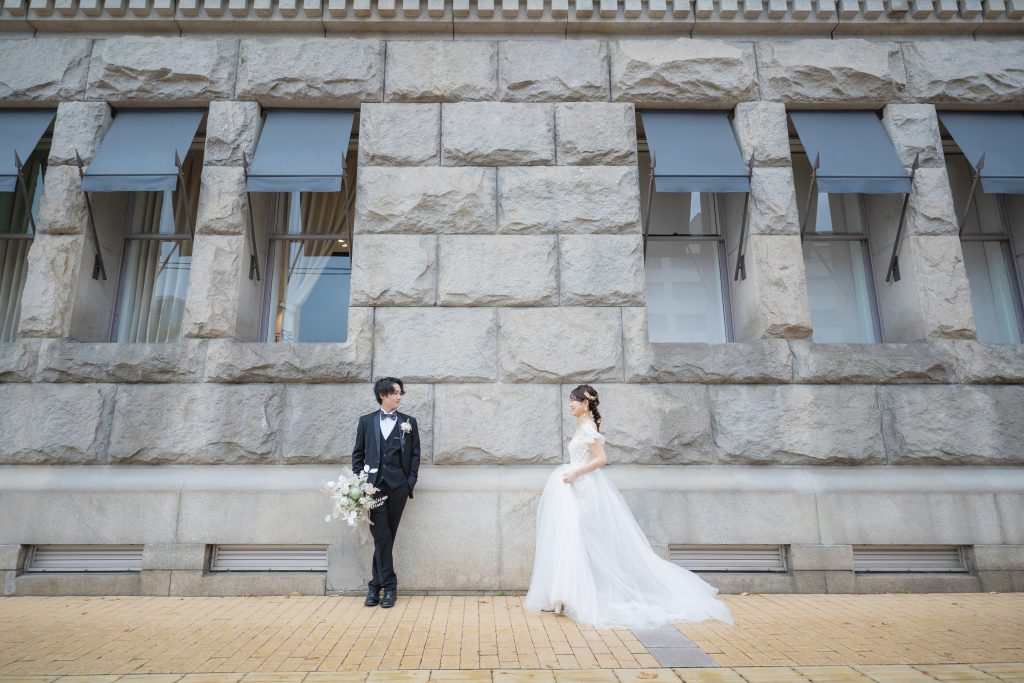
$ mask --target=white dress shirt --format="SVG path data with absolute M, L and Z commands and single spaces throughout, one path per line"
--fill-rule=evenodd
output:
M 379 418 L 379 423 L 382 435 L 386 440 L 390 435 L 390 434 L 397 424 L 398 420 L 397 411 L 393 411 L 390 413 L 385 413 L 381 410 Z M 385 419 L 384 415 L 393 415 L 395 419 Z

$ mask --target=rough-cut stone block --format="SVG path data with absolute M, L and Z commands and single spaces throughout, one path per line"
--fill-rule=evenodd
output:
M 76 165 L 76 151 L 86 166 L 90 163 L 112 121 L 111 109 L 105 102 L 88 102 L 66 101 L 58 105 L 51 147 L 48 158 L 49 170 L 53 170 L 56 165 Z M 50 179 L 47 173 L 47 184 Z
M 444 236 L 440 238 L 439 260 L 438 303 L 442 305 L 501 306 L 547 305 L 556 303 L 558 293 L 557 274 L 557 246 L 555 236 L 470 235 L 466 236 Z
M 933 236 L 919 236 L 909 235 L 903 245 L 915 261 L 916 281 L 924 315 L 926 339 L 969 339 L 975 337 L 976 332 L 970 302 L 970 293 L 959 238 L 955 235 Z
M 956 365 L 951 342 L 898 344 L 859 344 L 815 343 L 808 341 L 792 340 L 790 344 L 793 356 L 794 382 L 816 384 L 852 383 L 857 384 L 890 383 L 947 383 L 956 381 Z
M 37 233 L 73 235 L 85 233 L 88 228 L 88 211 L 84 194 L 81 189 L 81 180 L 77 166 L 50 166 L 46 172 L 36 220 Z
M 108 436 L 108 426 L 114 391 L 114 387 L 107 385 L 63 385 L 15 384 L 0 384 L 0 434 L 4 435 L 0 442 L 0 462 L 7 464 L 98 464 L 102 462 Z
M 40 347 L 37 375 L 37 382 L 90 382 L 135 383 L 194 382 L 202 379 L 206 350 L 202 342 L 187 340 L 178 343 L 156 344 L 79 343 L 60 340 L 45 340 Z
M 645 278 L 643 260 L 643 241 L 641 235 L 563 235 L 558 238 L 559 254 L 560 304 L 565 305 L 613 306 L 624 305 L 642 305 L 644 301 Z
M 234 91 L 237 99 L 258 101 L 263 105 L 298 107 L 320 106 L 341 107 L 358 107 L 361 102 L 381 100 L 384 66 L 384 45 L 382 41 L 346 38 L 338 39 L 279 38 L 270 40 L 261 38 L 240 40 L 237 84 Z
M 356 233 L 493 233 L 496 229 L 495 169 L 479 168 L 442 168 L 438 167 L 396 168 L 363 167 L 359 172 L 356 205 Z
M 447 166 L 512 166 L 553 165 L 555 160 L 554 139 L 554 106 L 549 104 L 528 104 L 493 102 L 463 102 L 442 105 L 442 144 L 441 163 Z
M 883 111 L 882 123 L 903 165 L 908 168 L 912 166 L 916 156 L 922 168 L 944 168 L 944 157 L 938 120 L 934 105 L 924 104 L 900 104 L 894 103 L 886 106 Z
M 720 450 L 721 460 L 726 463 L 764 464 L 876 464 L 886 462 L 879 411 L 874 386 L 761 386 L 742 386 L 713 386 L 709 388 L 714 426 L 714 443 Z
M 32 39 L 5 40 L 0 55 L 0 102 L 56 103 L 70 100 L 81 99 L 85 91 L 92 40 L 77 38 L 30 38 Z
M 85 239 L 84 235 L 52 235 L 38 234 L 28 254 L 28 270 L 22 296 L 18 335 L 22 337 L 65 337 L 69 331 L 75 292 L 73 284 L 77 279 Z
M 349 308 L 348 337 L 344 343 L 304 343 L 298 344 L 238 343 L 227 340 L 211 340 L 208 344 L 206 367 L 206 380 L 214 382 L 244 383 L 277 382 L 302 383 L 341 382 L 361 382 L 370 380 L 371 372 L 373 333 L 373 308 Z
M 754 168 L 752 173 L 748 215 L 748 232 L 752 235 L 798 235 L 800 230 L 797 201 L 791 168 Z
M 905 230 L 907 235 L 958 235 L 959 230 L 946 169 L 942 166 L 937 168 L 919 168 L 914 177 L 912 191 L 908 204 Z
M 196 223 L 196 233 L 207 235 L 244 235 L 248 228 L 248 208 L 244 170 L 239 166 L 205 166 L 202 171 Z
M 16 340 L 12 342 L 0 344 L 0 382 L 31 382 L 34 376 L 40 343 L 38 340 Z
M 205 103 L 217 99 L 231 99 L 234 81 L 238 44 L 235 40 L 145 36 L 126 36 L 95 41 L 92 56 L 87 93 L 87 98 L 111 102 L 170 102 L 176 105 Z
M 609 94 L 607 46 L 604 42 L 593 40 L 533 41 L 518 40 L 499 42 L 498 85 L 498 98 L 505 101 L 553 101 L 608 100 Z
M 389 41 L 387 47 L 386 102 L 446 102 L 494 100 L 497 88 L 496 78 L 497 50 L 496 43 L 481 41 Z
M 268 463 L 276 461 L 277 445 L 282 422 L 282 388 L 271 385 L 224 386 L 208 384 L 184 384 L 180 385 L 122 385 L 118 387 L 111 431 L 109 452 L 111 463 L 152 464 L 237 464 Z
M 622 361 L 621 321 L 619 310 L 614 308 L 595 308 L 560 307 L 529 309 L 500 309 L 500 362 L 503 382 L 596 382 L 610 380 L 619 381 L 623 378 Z
M 598 384 L 599 406 L 603 417 L 602 432 L 606 438 L 605 449 L 611 464 L 661 464 L 712 463 L 716 461 L 712 440 L 711 412 L 709 408 L 707 388 L 699 385 L 679 385 L 667 384 L 652 386 L 621 384 Z M 564 458 L 568 462 L 567 442 L 576 430 L 576 419 L 563 410 Z M 562 385 L 562 405 L 567 405 L 573 384 Z
M 685 38 L 672 40 L 619 40 L 610 43 L 611 78 L 611 93 L 613 101 L 628 101 L 638 103 L 670 103 L 674 106 L 717 106 L 731 109 L 739 101 L 755 99 L 757 91 L 754 51 L 750 44 L 736 44 L 713 40 L 698 40 Z
M 435 464 L 559 463 L 562 459 L 559 401 L 559 387 L 552 385 L 439 385 L 435 386 Z
M 787 341 L 767 339 L 754 343 L 703 344 L 699 343 L 653 344 L 649 341 L 646 308 L 622 308 L 624 330 L 625 378 L 627 382 L 687 382 L 715 384 L 750 383 L 788 383 L 792 377 L 792 359 Z
M 358 244 L 353 254 L 351 285 L 351 301 L 353 306 L 421 306 L 434 304 L 437 297 L 437 237 L 430 235 L 365 235 L 358 238 Z
M 364 104 L 360 110 L 359 151 L 359 161 L 360 165 L 396 166 L 439 165 L 441 107 L 437 104 L 388 103 L 384 104 Z
M 596 167 L 506 168 L 498 170 L 498 223 L 500 233 L 640 233 L 640 212 L 638 178 L 636 167 Z
M 756 167 L 777 167 L 790 169 L 791 161 L 787 114 L 783 102 L 741 102 L 736 105 L 733 126 L 745 164 L 752 156 Z
M 183 336 L 197 338 L 223 338 L 235 336 L 238 311 L 240 275 L 244 264 L 248 265 L 246 240 L 243 236 L 200 235 L 195 238 L 191 263 L 183 326 Z
M 806 278 L 801 243 L 798 235 L 752 235 L 748 238 L 745 256 L 747 279 L 732 284 L 735 329 L 737 341 L 754 341 L 767 338 L 809 338 L 812 332 L 811 319 L 806 287 Z
M 828 104 L 879 106 L 892 102 L 905 100 L 907 87 L 900 45 L 893 42 L 877 42 L 858 39 L 808 39 L 803 40 L 756 43 L 761 99 L 821 106 Z
M 913 41 L 903 45 L 910 96 L 915 100 L 937 103 L 976 104 L 1012 104 L 1019 107 L 1024 103 L 1024 52 L 1017 41 L 978 41 L 966 39 L 960 40 Z
M 282 453 L 284 461 L 289 464 L 350 463 L 355 444 L 358 418 L 379 408 L 369 383 L 354 384 L 323 384 L 317 385 L 297 384 L 288 386 L 285 395 Z M 430 385 L 405 384 L 406 394 L 398 411 L 416 419 L 419 428 L 421 449 L 421 464 L 428 465 L 432 458 L 433 390 Z
M 1024 345 L 999 344 L 991 345 L 981 343 L 974 340 L 956 340 L 953 344 L 960 381 L 965 383 L 992 384 L 1024 384 Z
M 244 166 L 243 154 L 251 163 L 262 127 L 259 104 L 252 102 L 224 101 L 215 101 L 210 103 L 207 119 L 204 166 Z
M 556 158 L 559 165 L 633 165 L 637 163 L 635 110 L 631 103 L 610 103 L 586 102 L 562 104 L 555 106 L 555 118 L 557 146 Z
M 1024 386 L 1009 386 L 952 385 L 954 386 L 887 387 L 879 389 L 883 423 L 891 461 L 898 463 L 967 465 L 972 464 L 1021 464 L 1024 459 Z
M 444 308 L 383 308 L 376 311 L 374 343 L 374 372 L 379 375 L 390 375 L 414 382 L 494 381 L 497 374 L 496 345 L 497 321 L 494 309 Z

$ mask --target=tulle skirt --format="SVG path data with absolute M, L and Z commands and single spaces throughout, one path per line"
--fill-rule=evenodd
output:
M 715 619 L 732 624 L 732 617 L 726 605 L 714 597 L 719 591 L 693 573 L 658 556 L 652 549 L 622 496 L 601 469 L 579 476 L 572 485 L 564 484 L 561 476 L 572 467 L 567 464 L 556 468 L 549 478 L 538 506 L 535 562 L 529 590 L 523 606 L 530 611 L 552 610 L 560 601 L 564 606 L 564 613 L 578 622 L 598 628 L 621 627 L 644 629 L 668 624 Z

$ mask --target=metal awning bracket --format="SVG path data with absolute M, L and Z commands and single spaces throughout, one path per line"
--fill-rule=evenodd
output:
M 27 184 L 24 175 L 25 168 L 17 151 L 14 152 L 17 175 L 17 185 L 28 216 L 32 234 L 35 235 L 36 231 L 36 226 L 34 217 L 32 211 L 31 201 L 27 189 Z
M 958 221 L 958 233 L 962 236 L 966 223 L 967 218 L 975 200 L 976 189 L 980 181 L 980 176 L 985 164 L 985 157 L 987 152 L 983 152 L 978 162 L 977 166 L 972 169 L 973 171 L 972 183 L 968 197 L 968 201 L 964 210 Z
M 647 246 L 649 230 L 649 226 L 653 209 L 652 198 L 655 179 L 656 163 L 655 152 L 653 148 L 649 150 L 649 155 L 651 160 L 649 172 L 649 182 L 647 192 L 647 215 L 645 216 L 643 228 L 643 252 L 644 262 L 646 263 Z
M 190 213 L 191 203 L 185 179 L 183 174 L 182 163 L 177 150 L 175 150 L 175 165 L 177 169 L 177 178 L 184 196 L 185 214 L 186 221 L 190 236 L 194 240 L 195 236 L 195 232 Z
M 87 208 L 89 229 L 93 241 L 95 254 L 92 278 L 97 279 L 107 280 L 104 264 L 102 258 L 100 245 L 97 232 L 91 200 L 89 192 L 83 190 L 83 195 L 85 199 Z M 79 172 L 80 180 L 84 180 L 84 164 L 77 149 L 75 152 L 76 164 Z
M 893 249 L 888 268 L 885 280 L 886 282 L 895 281 L 899 281 L 901 277 L 899 272 L 898 255 L 899 248 L 902 240 L 910 195 L 909 191 L 904 197 L 901 213 L 896 235 L 894 240 Z M 917 153 L 911 168 L 910 178 L 911 184 L 911 193 L 913 190 L 913 184 L 919 164 L 920 153 Z
M 257 254 L 258 254 L 255 233 L 253 214 L 253 210 L 251 200 L 251 193 L 246 189 L 246 195 L 248 219 L 247 222 L 250 241 L 250 260 L 249 279 L 259 281 L 261 280 Z M 247 187 L 249 176 L 248 171 L 250 165 L 246 154 L 243 151 L 243 172 Z
M 751 189 L 744 195 L 744 201 L 736 265 L 734 276 L 734 281 L 745 280 L 746 276 L 745 267 L 745 251 L 747 236 L 748 234 L 747 229 L 749 213 L 750 194 L 752 190 L 752 173 L 754 165 L 754 154 L 752 153 L 747 163 L 748 175 L 748 180 L 751 184 Z
M 809 217 L 811 202 L 817 188 L 817 176 L 820 165 L 820 151 L 816 153 L 814 162 L 812 166 L 812 170 L 807 197 L 804 204 L 803 219 L 800 226 L 800 233 L 802 239 Z

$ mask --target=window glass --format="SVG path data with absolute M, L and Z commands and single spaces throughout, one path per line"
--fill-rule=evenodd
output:
M 819 342 L 868 343 L 876 342 L 867 273 L 864 261 L 864 242 L 860 240 L 820 241 L 805 239 L 803 245 L 809 304 L 811 309 L 814 341 Z
M 718 242 L 711 241 L 671 240 L 651 240 L 648 244 L 646 266 L 646 298 L 648 314 L 649 336 L 651 342 L 727 342 Z

